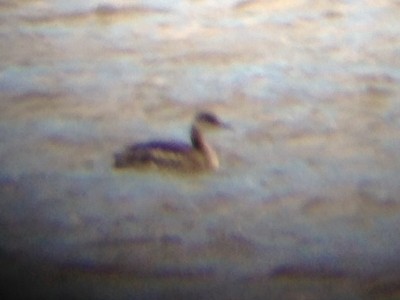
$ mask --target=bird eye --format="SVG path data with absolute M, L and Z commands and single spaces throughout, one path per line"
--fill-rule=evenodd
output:
M 218 124 L 220 123 L 216 116 L 210 113 L 203 112 L 198 115 L 197 119 L 201 121 L 213 124 Z

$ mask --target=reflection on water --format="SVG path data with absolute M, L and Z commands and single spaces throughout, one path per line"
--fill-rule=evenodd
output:
M 398 198 L 400 104 L 398 100 L 400 77 L 397 4 L 390 1 L 350 1 L 325 4 L 308 1 L 159 1 L 12 1 L 0 4 L 1 37 L 0 54 L 0 149 L 1 249 L 8 255 L 18 253 L 75 269 L 63 272 L 80 272 L 84 269 L 97 274 L 113 273 L 156 280 L 160 295 L 166 280 L 179 279 L 187 293 L 192 287 L 187 278 L 196 279 L 199 291 L 229 296 L 223 287 L 211 284 L 222 278 L 240 281 L 239 288 L 262 289 L 262 283 L 273 281 L 298 291 L 305 288 L 293 283 L 306 279 L 328 278 L 334 300 L 345 281 L 349 295 L 355 295 L 352 276 L 362 274 L 368 295 L 396 295 L 398 288 L 387 291 L 381 287 L 395 285 L 399 277 L 398 265 L 400 204 Z M 221 159 L 221 169 L 214 173 L 182 175 L 167 172 L 128 170 L 120 172 L 113 169 L 113 153 L 127 144 L 159 138 L 176 139 L 189 143 L 188 132 L 193 115 L 202 108 L 213 111 L 233 125 L 233 132 L 209 136 Z M 391 274 L 394 282 L 372 280 L 383 273 Z M 278 288 L 269 284 L 264 291 Z

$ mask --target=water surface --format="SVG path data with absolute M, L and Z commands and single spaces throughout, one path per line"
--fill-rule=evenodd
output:
M 399 190 L 400 159 L 399 48 L 398 3 L 391 1 L 342 1 L 331 3 L 307 1 L 253 1 L 117 1 L 6 1 L 0 5 L 0 82 L 1 246 L 8 280 L 13 282 L 22 276 L 12 265 L 53 273 L 54 287 L 32 289 L 41 278 L 24 277 L 27 291 L 40 296 L 51 296 L 66 288 L 72 294 L 79 293 L 81 285 L 94 284 L 97 290 L 87 297 L 106 298 L 110 289 L 122 298 L 135 292 L 140 297 L 190 296 L 251 299 L 264 297 L 266 293 L 277 298 L 296 299 L 302 295 L 328 299 L 395 296 L 399 294 L 400 207 Z M 222 168 L 215 173 L 182 175 L 154 170 L 144 172 L 135 170 L 117 171 L 112 168 L 114 152 L 131 143 L 163 138 L 189 141 L 188 131 L 196 110 L 212 110 L 233 126 L 234 130 L 212 133 L 208 137 L 220 155 Z

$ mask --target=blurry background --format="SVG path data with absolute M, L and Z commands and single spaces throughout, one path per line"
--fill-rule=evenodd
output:
M 41 298 L 130 299 L 265 299 L 266 295 L 271 299 L 397 299 L 400 295 L 400 25 L 400 1 L 225 0 L 137 1 L 3 1 L 0 5 L 0 277 L 3 288 L 11 297 Z M 158 172 L 116 171 L 112 168 L 113 153 L 127 144 L 150 139 L 167 138 L 189 141 L 188 132 L 194 113 L 204 109 L 211 110 L 233 126 L 234 131 L 214 133 L 208 137 L 221 157 L 221 168 L 217 173 L 188 176 Z

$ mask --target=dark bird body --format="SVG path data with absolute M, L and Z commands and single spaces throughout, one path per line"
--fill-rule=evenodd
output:
M 160 168 L 173 169 L 180 171 L 187 171 L 192 172 L 206 170 L 215 170 L 219 168 L 219 163 L 217 155 L 213 148 L 206 142 L 201 129 L 206 126 L 222 127 L 226 127 L 214 114 L 203 112 L 197 115 L 190 131 L 191 145 L 176 141 L 153 141 L 145 143 L 139 143 L 126 147 L 124 151 L 115 154 L 115 162 L 114 166 L 117 168 L 136 167 L 137 168 L 153 166 Z

